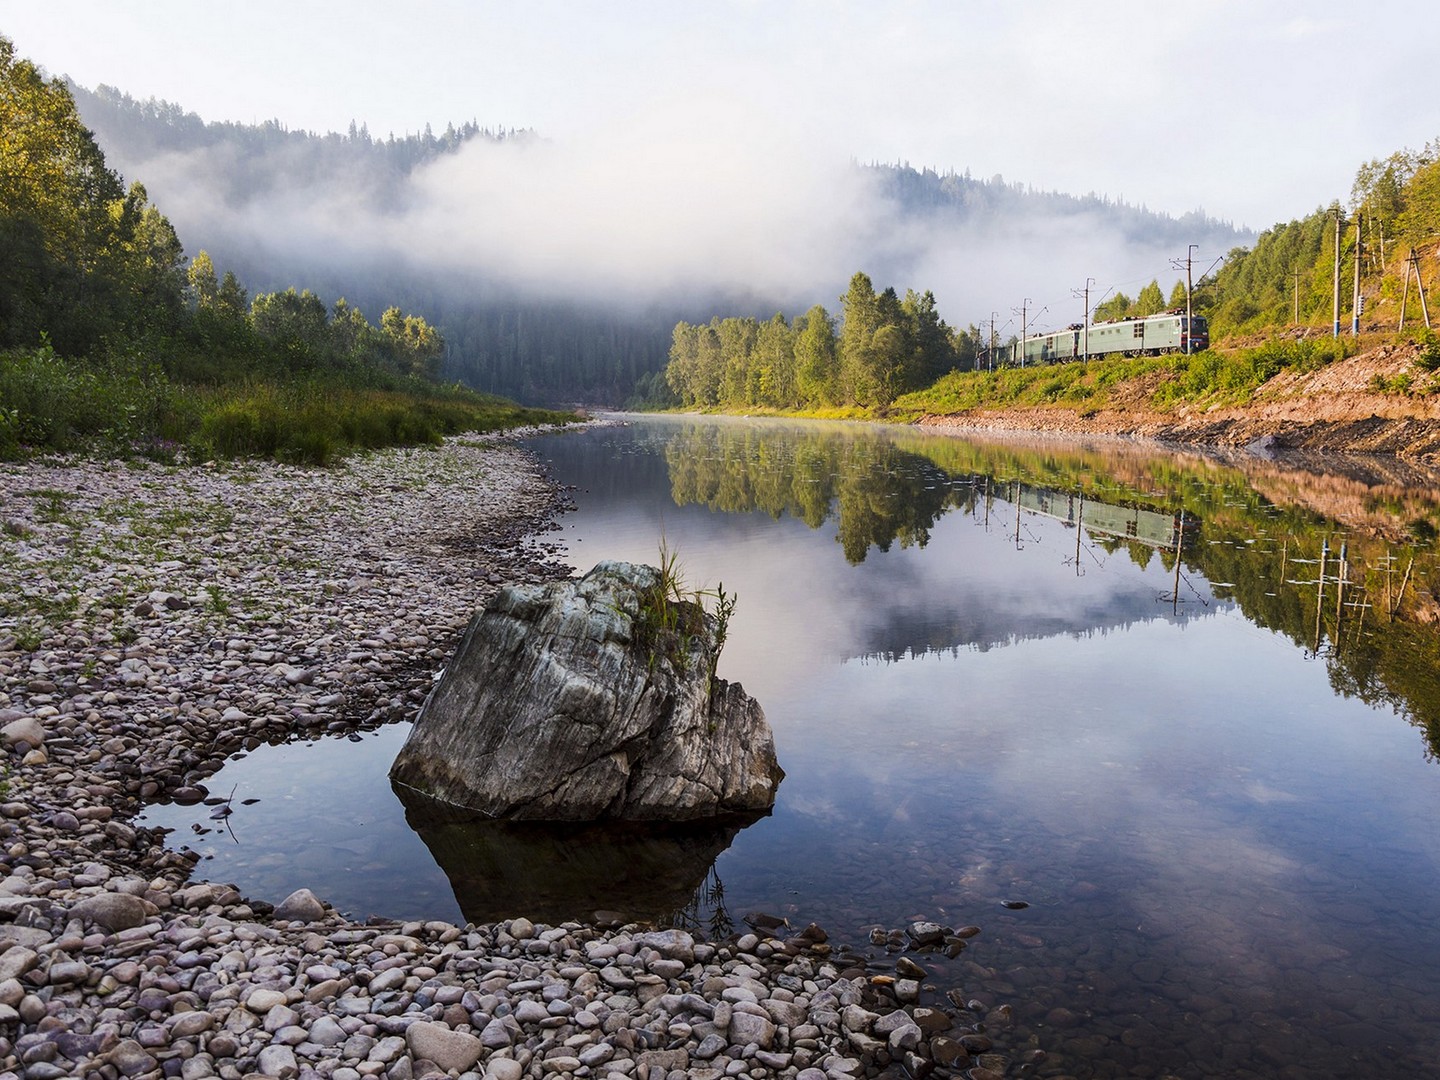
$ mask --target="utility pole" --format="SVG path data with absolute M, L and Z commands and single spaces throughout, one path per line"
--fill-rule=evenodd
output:
M 1186 327 L 1186 350 L 1187 356 L 1193 352 L 1193 333 L 1191 332 L 1193 313 L 1192 295 L 1193 291 L 1192 266 L 1193 252 L 1198 251 L 1198 245 L 1191 244 L 1187 246 L 1186 266 L 1187 279 L 1186 284 L 1187 312 Z
M 1171 259 L 1172 268 L 1179 270 L 1183 267 L 1186 273 L 1186 298 L 1185 351 L 1187 355 L 1193 351 L 1191 328 L 1193 316 L 1193 253 L 1198 250 L 1198 245 L 1190 244 L 1187 248 L 1187 253 L 1184 259 Z
M 1352 335 L 1358 339 L 1360 328 L 1361 289 L 1361 261 L 1363 246 L 1362 218 L 1357 216 L 1356 225 L 1357 232 L 1355 256 L 1354 280 L 1352 302 Z
M 1415 278 L 1425 324 L 1427 330 L 1431 327 L 1425 295 L 1424 285 L 1420 272 L 1419 255 L 1412 246 L 1406 264 L 1406 271 L 1401 310 L 1399 330 L 1403 331 L 1408 301 L 1409 284 L 1412 270 Z
M 998 315 L 998 312 L 992 310 L 990 321 L 990 331 L 988 357 L 988 370 L 994 371 L 996 340 L 995 322 Z
M 1087 278 L 1085 284 L 1082 289 L 1072 289 L 1072 295 L 1080 299 L 1083 295 L 1084 305 L 1083 334 L 1082 362 L 1088 363 L 1088 329 L 1090 317 L 1090 308 L 1088 299 L 1090 288 L 1097 283 L 1094 278 Z
M 1012 309 L 1012 314 L 1020 314 L 1022 321 L 1022 329 L 1019 348 L 1021 368 L 1025 366 L 1026 350 L 1026 341 L 1028 326 L 1028 304 L 1034 301 L 1030 298 L 1024 298 L 1020 310 Z
M 1335 215 L 1335 246 L 1333 280 L 1333 323 L 1332 336 L 1338 338 L 1340 331 L 1340 271 L 1341 249 L 1341 231 L 1343 223 L 1343 216 L 1338 203 L 1331 212 Z

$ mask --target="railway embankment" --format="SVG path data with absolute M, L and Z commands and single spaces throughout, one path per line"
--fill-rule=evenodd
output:
M 1182 444 L 1253 448 L 1260 452 L 1283 449 L 1392 455 L 1429 460 L 1440 456 L 1440 393 L 1433 392 L 1436 376 L 1420 367 L 1418 347 L 1386 344 L 1302 373 L 1285 369 L 1265 382 L 1243 403 L 1184 402 L 1161 410 L 1152 405 L 1157 374 L 1113 387 L 1102 407 L 1034 406 L 986 407 L 922 416 L 916 423 L 937 430 L 996 430 L 1042 432 L 1058 435 L 1107 435 Z

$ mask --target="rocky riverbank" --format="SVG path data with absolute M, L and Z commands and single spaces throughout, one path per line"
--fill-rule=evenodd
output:
M 1435 377 L 1420 365 L 1419 346 L 1385 343 L 1310 371 L 1283 370 L 1261 386 L 1246 405 L 1184 405 L 1172 410 L 1155 410 L 1150 397 L 1164 374 L 1157 371 L 1109 389 L 1106 408 L 1081 408 L 1058 406 L 996 408 L 922 417 L 919 424 L 938 431 L 954 433 L 985 431 L 1045 433 L 1063 436 L 1111 435 L 1172 444 L 1385 455 L 1429 462 L 1440 456 L 1440 400 L 1430 389 Z
M 304 889 L 274 907 L 224 884 L 191 880 L 192 861 L 131 821 L 147 800 L 205 798 L 205 783 L 229 754 L 269 741 L 353 730 L 411 716 L 474 610 L 501 581 L 541 581 L 570 573 L 537 542 L 566 502 L 532 459 L 507 444 L 459 439 L 437 449 L 384 452 L 319 472 L 261 463 L 185 467 L 134 462 L 42 462 L 0 466 L 0 704 L 6 768 L 0 806 L 0 1080 L 72 1077 L 328 1077 L 626 1077 L 641 1080 L 782 1076 L 803 1080 L 967 1069 L 979 1080 L 1020 1064 L 996 1053 L 984 1032 L 986 1007 L 933 996 L 921 966 L 900 948 L 964 948 L 964 935 L 924 923 L 882 938 L 882 967 L 831 945 L 822 930 L 764 922 L 730 942 L 698 942 L 682 931 L 537 925 L 522 918 L 492 926 L 350 921 Z

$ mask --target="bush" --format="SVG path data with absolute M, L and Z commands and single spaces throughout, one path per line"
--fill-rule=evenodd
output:
M 0 354 L 0 459 L 38 452 L 69 452 L 83 449 L 172 460 L 183 446 L 191 455 L 206 458 L 264 457 L 306 464 L 324 465 L 351 450 L 440 443 L 445 435 L 561 421 L 566 415 L 527 409 L 495 397 L 414 378 L 389 380 L 391 385 L 377 389 L 369 379 L 338 373 L 304 379 L 188 384 L 173 382 L 158 365 L 141 359 L 137 351 L 113 350 L 98 362 L 63 359 L 47 346 Z
M 1433 330 L 1426 328 L 1417 338 L 1420 350 L 1416 360 L 1416 365 L 1424 371 L 1433 372 L 1440 368 L 1440 338 Z

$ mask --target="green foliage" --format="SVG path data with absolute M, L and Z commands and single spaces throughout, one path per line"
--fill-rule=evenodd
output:
M 1337 215 L 1341 220 L 1339 262 L 1342 295 L 1341 318 L 1349 314 L 1350 288 L 1359 249 L 1362 292 L 1368 297 L 1399 299 L 1397 260 L 1407 256 L 1410 248 L 1429 245 L 1440 230 L 1440 140 L 1433 140 L 1419 151 L 1403 150 L 1362 165 L 1356 173 L 1348 210 L 1338 202 L 1261 233 L 1253 248 L 1232 250 L 1219 273 L 1197 284 L 1197 307 L 1209 316 L 1214 335 L 1249 333 L 1292 323 L 1328 326 L 1334 318 L 1334 279 L 1337 259 L 1335 229 Z
M 1137 296 L 1134 309 L 1130 314 L 1134 317 L 1145 317 L 1165 311 L 1165 298 L 1157 279 L 1153 281 L 1144 287 Z
M 114 334 L 173 330 L 183 306 L 182 250 L 169 221 L 149 204 L 145 189 L 137 182 L 126 191 L 83 124 L 67 87 L 61 80 L 45 80 L 33 64 L 15 56 L 12 42 L 0 36 L 0 251 L 0 347 L 33 346 L 49 339 L 63 355 L 82 353 Z
M 342 298 L 331 311 L 309 290 L 258 294 L 247 308 L 245 289 L 230 270 L 220 280 L 206 251 L 185 266 L 179 239 L 138 182 L 125 191 L 79 118 L 69 91 L 60 81 L 47 81 L 0 36 L 0 272 L 0 458 L 88 449 L 173 459 L 180 448 L 200 457 L 264 456 L 320 465 L 351 449 L 438 442 L 446 434 L 555 418 L 433 382 L 446 343 L 436 328 L 392 304 L 375 327 Z
M 690 594 L 685 584 L 677 553 L 670 549 L 662 536 L 659 549 L 658 578 L 654 585 L 640 594 L 635 629 L 637 642 L 648 652 L 652 669 L 662 660 L 681 674 L 687 669 L 694 639 L 705 632 L 705 615 L 703 607 Z
M 1133 302 L 1124 292 L 1118 292 L 1095 306 L 1093 313 L 1093 319 L 1097 322 L 1111 321 L 1125 318 L 1133 306 Z
M 1240 402 L 1249 398 L 1261 385 L 1284 369 L 1305 373 L 1355 353 L 1358 347 L 1351 338 L 1329 339 L 1273 339 L 1249 350 L 1209 350 L 1188 356 L 1179 354 L 1157 357 L 1109 357 L 1082 364 L 1071 363 L 950 373 L 928 388 L 902 397 L 895 402 L 896 415 L 950 414 L 981 408 L 1062 405 L 1092 413 L 1106 406 L 1116 389 L 1146 379 L 1152 407 L 1167 409 L 1189 402 Z
M 708 673 L 712 693 L 718 661 L 728 635 L 728 629 L 737 601 L 736 594 L 725 592 L 722 582 L 715 590 L 694 589 L 686 583 L 678 555 L 662 537 L 659 544 L 658 579 L 653 587 L 641 593 L 635 628 L 638 643 L 648 651 L 651 667 L 663 659 L 679 674 L 687 670 L 696 640 L 709 633 L 713 646 Z M 706 601 L 714 602 L 714 612 L 706 611 Z
M 28 453 L 88 450 L 171 459 L 182 450 L 195 459 L 257 456 L 308 464 L 325 464 L 352 450 L 435 443 L 450 434 L 560 421 L 564 414 L 529 409 L 454 386 L 438 385 L 413 376 L 376 387 L 343 372 L 266 380 L 235 380 L 214 384 L 194 384 L 170 378 L 162 368 L 122 353 L 96 362 L 66 361 L 44 347 L 0 353 L 0 399 L 6 419 L 0 429 L 0 456 L 14 458 Z
M 820 304 L 788 323 L 780 313 L 763 323 L 750 317 L 713 318 L 708 325 L 677 324 L 673 331 L 665 380 L 681 404 L 694 408 L 816 410 L 839 406 L 883 409 L 900 394 L 919 387 L 966 361 L 973 365 L 976 352 L 973 336 L 957 334 L 939 317 L 933 293 L 908 291 L 903 301 L 891 287 L 877 294 L 867 274 L 853 275 L 838 323 Z
M 1427 327 L 1417 337 L 1420 349 L 1416 359 L 1416 365 L 1424 371 L 1433 372 L 1440 369 L 1440 336 Z
M 1123 292 L 1118 292 L 1097 304 L 1092 313 L 1094 322 L 1101 322 L 1144 317 L 1173 309 L 1183 309 L 1186 304 L 1186 291 L 1184 281 L 1177 281 L 1171 291 L 1168 303 L 1157 278 L 1144 287 L 1133 300 Z

